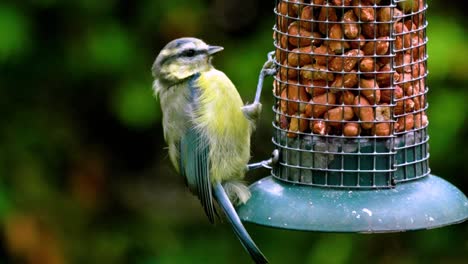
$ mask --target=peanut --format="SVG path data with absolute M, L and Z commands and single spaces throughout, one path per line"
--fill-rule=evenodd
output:
M 299 72 L 298 68 L 288 65 L 287 61 L 286 59 L 281 67 L 280 65 L 280 76 L 282 80 L 294 79 L 298 76 L 298 72 Z
M 414 128 L 417 128 L 426 127 L 428 123 L 428 121 L 427 117 L 425 113 L 416 113 L 418 114 L 414 114 Z
M 331 134 L 352 137 L 362 135 L 387 136 L 427 125 L 427 117 L 424 112 L 426 105 L 425 79 L 427 74 L 426 64 L 425 12 L 409 13 L 426 8 L 425 0 L 406 0 L 403 4 L 397 2 L 400 8 L 391 6 L 388 1 L 374 0 L 290 0 L 279 2 L 276 8 L 277 16 L 276 30 L 273 35 L 276 46 L 276 60 L 282 62 L 273 85 L 280 113 L 276 115 L 276 123 L 283 129 L 288 129 L 288 137 L 295 137 L 307 131 L 319 135 Z
M 382 22 L 388 22 L 392 21 L 392 16 L 391 11 L 392 13 L 392 8 L 390 7 L 382 7 L 377 10 L 377 21 Z M 383 34 L 387 36 L 390 34 Z
M 407 27 L 405 26 L 403 22 L 396 22 L 394 26 L 394 32 L 396 36 L 394 44 L 395 48 L 395 50 L 401 50 L 404 48 L 408 48 L 410 47 L 412 42 L 411 39 L 411 35 L 408 31 Z
M 375 120 L 378 121 L 387 121 L 391 119 L 391 109 L 389 105 L 385 103 L 380 105 L 375 108 L 376 115 Z
M 367 22 L 374 21 L 375 19 L 375 15 L 374 8 L 370 7 L 364 7 L 363 3 L 361 3 L 361 0 L 353 0 L 353 6 L 356 6 L 353 8 L 354 12 L 360 21 Z
M 291 20 L 286 17 L 279 15 L 277 18 L 277 24 L 279 31 L 283 32 L 287 32 L 289 24 L 290 24 Z
M 335 8 L 327 7 L 322 7 L 318 16 L 317 21 L 326 21 L 324 22 L 319 22 L 319 32 L 325 35 L 328 33 L 328 29 L 332 26 L 330 22 L 334 22 L 338 21 L 338 17 L 337 17 Z
M 417 78 L 421 76 L 420 69 L 421 65 L 420 63 L 414 63 L 411 65 L 411 69 L 410 72 L 412 73 L 412 77 L 416 79 Z M 422 76 L 424 76 L 424 72 L 423 74 Z
M 311 64 L 312 58 L 310 54 L 312 50 L 312 46 L 305 46 L 307 47 L 296 48 L 289 52 L 287 61 L 289 65 L 294 66 L 303 66 L 307 64 Z
M 394 108 L 394 113 L 397 115 L 401 115 L 401 114 L 410 112 L 414 111 L 414 108 L 415 104 L 413 100 L 409 98 L 405 99 L 406 98 L 402 98 L 395 102 L 396 104 Z
M 296 16 L 297 14 L 297 10 L 298 10 L 297 6 L 295 7 L 293 3 L 287 3 L 290 2 L 294 2 L 292 1 L 287 1 L 289 2 L 282 1 L 278 4 L 277 8 L 277 12 L 278 12 L 283 15 Z
M 356 65 L 360 60 L 364 54 L 361 50 L 355 49 L 354 49 L 347 52 L 341 56 L 334 57 L 330 62 L 329 65 L 329 69 L 333 71 L 340 71 L 344 70 L 346 72 L 350 72 Z
M 413 58 L 416 61 L 425 59 L 425 42 L 421 37 L 417 36 L 413 36 L 411 39 L 411 45 L 412 49 L 410 51 L 412 52 Z
M 327 134 L 329 129 L 328 128 L 325 122 L 321 120 L 315 120 L 311 122 L 310 123 L 310 128 L 314 134 L 324 135 Z
M 305 113 L 308 117 L 312 117 L 317 118 L 322 116 L 326 111 L 332 107 L 334 107 L 332 105 L 336 103 L 336 95 L 333 93 L 324 93 L 326 94 L 319 95 L 312 98 L 306 106 L 305 109 Z
M 373 124 L 374 116 L 374 111 L 372 107 L 370 106 L 369 102 L 365 97 L 361 96 L 356 96 L 354 100 L 354 111 L 356 115 L 357 117 L 358 115 L 360 122 L 361 120 L 361 127 L 364 129 L 368 129 L 372 128 Z
M 311 0 L 311 2 L 315 5 L 323 5 L 325 1 L 326 0 Z
M 377 12 L 377 20 L 380 22 L 397 22 L 402 19 L 401 18 L 403 14 L 400 10 L 396 8 L 386 7 L 381 7 Z M 391 23 L 379 23 L 378 28 L 379 36 L 388 36 L 390 35 Z M 393 18 L 392 15 L 392 10 L 393 12 Z
M 382 55 L 387 54 L 387 53 L 389 49 L 389 45 L 388 36 L 383 36 L 385 37 L 379 37 L 376 42 L 372 41 L 368 41 L 364 46 L 363 49 L 362 49 L 365 55 L 374 55 L 374 54 L 378 55 Z
M 369 23 L 365 23 L 361 24 L 361 31 L 364 36 L 372 39 L 377 37 L 378 35 L 377 28 L 377 24 L 373 23 L 375 22 L 371 22 Z
M 349 88 L 355 87 L 358 83 L 358 78 L 355 70 L 351 70 L 350 73 L 348 73 L 344 74 L 343 85 L 344 87 Z
M 314 48 L 313 53 L 313 54 L 315 61 L 316 64 L 321 65 L 323 66 L 327 64 L 328 58 L 327 56 L 323 56 L 321 55 L 335 54 L 332 52 L 328 53 L 328 46 L 327 46 L 323 44 L 322 45 L 316 48 Z
M 404 104 L 405 112 L 408 113 L 413 112 L 414 110 L 415 104 L 413 100 L 414 99 L 409 98 L 405 100 Z
M 350 0 L 331 0 L 331 4 L 335 6 L 350 6 L 352 1 Z
M 348 136 L 353 137 L 358 136 L 360 133 L 360 127 L 358 123 L 357 123 L 351 122 L 353 123 L 346 123 L 344 126 L 343 132 L 344 136 Z
M 354 118 L 354 113 L 352 108 L 348 106 L 339 106 L 329 110 L 325 113 L 324 118 L 325 120 L 334 121 L 347 121 L 352 120 L 353 116 Z M 327 122 L 329 126 L 336 127 L 341 127 L 342 122 Z
M 289 129 L 287 135 L 287 136 L 291 138 L 295 138 L 299 135 L 297 133 L 299 130 L 299 119 L 296 117 L 291 117 L 290 123 L 289 125 Z
M 361 0 L 362 3 L 368 5 L 380 4 L 381 0 Z
M 413 81 L 412 74 L 410 73 L 401 73 L 399 77 L 398 84 L 401 86 L 406 90 L 408 87 L 412 85 Z
M 287 52 L 286 52 L 279 48 L 277 48 L 276 51 L 275 57 L 277 61 L 285 61 L 287 57 Z
M 280 40 L 280 47 L 283 49 L 287 50 L 289 48 L 289 44 L 287 35 L 281 35 Z
M 406 115 L 398 118 L 397 121 L 396 125 L 395 123 L 395 128 L 397 132 L 407 131 L 413 129 L 414 127 L 414 118 L 412 114 L 408 115 Z
M 303 87 L 298 86 L 297 83 L 290 80 L 288 85 L 282 90 L 281 97 L 282 98 L 280 106 L 283 113 L 287 113 L 291 115 L 297 114 L 299 112 L 304 112 L 306 106 L 305 102 L 309 102 L 309 96 Z M 303 102 L 305 103 L 298 103 Z
M 387 87 L 391 85 L 391 78 L 393 74 L 390 64 L 385 64 L 379 69 L 379 73 L 376 74 L 376 79 L 379 86 L 380 87 Z
M 359 33 L 359 27 L 357 23 L 357 17 L 353 11 L 354 10 L 349 10 L 343 15 L 344 29 L 344 34 L 347 38 L 352 39 L 354 39 L 358 37 Z
M 405 73 L 410 73 L 412 72 L 412 68 L 411 61 L 412 61 L 411 56 L 410 54 L 406 54 L 401 52 L 397 52 L 395 56 L 395 67 L 397 72 L 400 73 L 404 72 Z
M 419 7 L 419 0 L 405 0 L 397 2 L 399 8 L 405 13 L 415 12 L 418 11 Z
M 309 127 L 309 121 L 307 116 L 303 113 L 300 114 L 299 123 L 299 131 L 301 132 L 305 132 Z
M 284 115 L 279 115 L 279 124 L 280 128 L 284 129 L 288 129 L 289 125 L 289 123 L 288 118 Z
M 300 18 L 301 20 L 301 26 L 305 29 L 309 31 L 312 31 L 315 27 L 312 22 L 314 19 L 313 6 L 307 6 L 303 7 Z
M 327 81 L 325 80 L 307 80 L 302 83 L 306 86 L 306 90 L 311 96 L 315 96 L 323 94 L 328 90 L 325 88 L 327 85 Z
M 372 130 L 372 134 L 376 135 L 377 136 L 389 136 L 391 132 L 390 131 L 390 123 L 386 122 L 382 122 L 384 123 L 379 123 L 375 124 L 375 125 Z
M 335 53 L 338 54 L 342 54 L 344 49 L 344 45 L 343 34 L 342 28 L 340 24 L 335 24 L 331 26 L 328 37 L 331 39 L 328 44 L 330 50 Z
M 419 88 L 419 84 L 418 86 L 416 82 L 414 85 L 407 86 L 404 90 L 405 94 L 405 95 L 410 96 L 415 95 L 420 93 Z
M 344 104 L 347 105 L 353 105 L 355 96 L 354 95 L 352 92 L 348 91 L 344 91 L 341 96 L 339 101 Z
M 425 107 L 425 96 L 423 95 L 421 96 L 417 96 L 412 99 L 414 103 L 414 108 L 415 110 L 419 110 Z
M 352 49 L 361 49 L 366 43 L 366 37 L 364 35 L 360 34 L 357 38 L 352 40 L 348 40 L 349 44 Z
M 299 25 L 298 21 L 295 21 L 290 24 L 288 29 L 288 33 L 290 36 L 288 39 L 290 44 L 294 46 L 299 47 L 307 46 L 311 45 L 311 38 L 313 35 L 313 33 L 303 28 L 299 27 Z M 296 37 L 290 37 L 292 36 L 298 36 Z
M 326 66 L 324 66 L 315 64 L 313 65 L 305 65 L 300 71 L 300 75 L 303 81 L 304 80 L 320 80 L 333 81 L 334 77 L 333 73 L 327 71 Z
M 371 78 L 375 75 L 372 73 L 378 70 L 378 65 L 375 64 L 374 59 L 374 58 L 367 57 L 363 59 L 362 59 L 359 64 L 359 69 L 360 71 L 365 73 L 364 76 L 370 78 Z
M 390 103 L 391 101 L 391 96 L 393 92 L 393 96 L 394 100 L 399 99 L 400 99 L 404 96 L 403 91 L 403 90 L 400 86 L 396 85 L 395 85 L 394 89 L 389 88 L 381 89 L 381 102 L 386 103 Z
M 380 102 L 381 93 L 378 85 L 375 81 L 374 79 L 367 79 L 361 78 L 360 81 L 361 94 L 364 95 L 371 105 L 372 104 L 376 104 Z

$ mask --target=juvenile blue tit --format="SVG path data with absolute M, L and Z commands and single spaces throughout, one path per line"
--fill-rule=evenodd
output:
M 240 241 L 256 263 L 269 263 L 250 237 L 241 222 L 232 204 L 245 203 L 250 197 L 250 191 L 243 181 L 250 155 L 250 138 L 254 125 L 254 121 L 261 111 L 261 104 L 257 103 L 244 106 L 242 99 L 231 80 L 222 72 L 214 68 L 211 62 L 212 56 L 224 48 L 208 45 L 200 39 L 192 38 L 180 38 L 170 42 L 161 50 L 154 63 L 152 69 L 154 80 L 153 87 L 155 94 L 159 99 L 162 111 L 162 120 L 165 140 L 168 145 L 170 159 L 177 172 L 183 176 L 190 191 L 199 198 L 210 222 L 214 223 L 216 213 L 214 199 L 224 212 Z

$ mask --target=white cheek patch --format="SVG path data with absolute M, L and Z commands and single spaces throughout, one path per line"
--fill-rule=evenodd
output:
M 172 64 L 168 67 L 169 69 L 168 73 L 178 79 L 183 79 L 191 75 L 190 67 L 188 65 L 184 64 Z

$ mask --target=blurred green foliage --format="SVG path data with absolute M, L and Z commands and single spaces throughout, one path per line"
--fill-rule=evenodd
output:
M 215 59 L 216 66 L 226 72 L 236 85 L 245 101 L 252 101 L 259 69 L 272 49 L 273 1 L 152 1 L 84 0 L 78 1 L 34 0 L 14 1 L 3 0 L 0 5 L 0 111 L 3 115 L 0 124 L 0 263 L 124 263 L 147 264 L 193 263 L 249 263 L 249 259 L 226 223 L 213 226 L 206 221 L 197 199 L 188 193 L 181 178 L 177 176 L 169 164 L 161 130 L 159 106 L 151 91 L 152 79 L 150 69 L 155 57 L 164 44 L 176 37 L 197 36 L 210 43 L 225 46 L 225 51 Z M 466 194 L 468 190 L 468 126 L 468 76 L 465 72 L 468 68 L 467 31 L 461 2 L 429 1 L 429 104 L 431 169 L 433 173 L 449 180 Z M 465 263 L 468 258 L 468 227 L 466 223 L 434 230 L 374 235 L 310 233 L 278 230 L 248 225 L 249 231 L 272 263 Z M 269 155 L 273 147 L 270 142 L 272 113 L 266 107 L 253 139 L 253 160 L 259 160 Z M 248 175 L 250 182 L 267 175 L 267 171 L 256 171 Z M 264 105 L 271 105 L 274 99 L 265 84 Z

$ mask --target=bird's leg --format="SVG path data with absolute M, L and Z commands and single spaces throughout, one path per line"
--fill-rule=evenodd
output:
M 271 158 L 267 160 L 264 160 L 259 162 L 248 164 L 246 167 L 246 171 L 248 171 L 260 168 L 264 168 L 271 169 L 273 165 L 277 164 L 279 160 L 279 150 L 275 149 L 272 153 Z
M 263 87 L 264 78 L 267 76 L 271 76 L 275 75 L 277 71 L 275 61 L 273 57 L 274 53 L 276 52 L 272 51 L 268 53 L 268 58 L 266 62 L 264 64 L 261 71 L 258 79 L 256 95 L 255 98 L 254 103 L 259 103 L 260 101 L 261 92 Z
M 274 51 L 268 53 L 268 60 L 264 64 L 260 73 L 258 80 L 257 89 L 255 99 L 252 104 L 245 105 L 242 109 L 243 112 L 246 117 L 251 120 L 255 120 L 259 118 L 260 114 L 261 114 L 262 106 L 260 102 L 260 97 L 263 86 L 264 79 L 266 76 L 270 76 L 275 75 L 277 71 L 275 63 L 273 56 L 274 55 Z
M 243 113 L 248 119 L 253 121 L 258 119 L 261 113 L 262 107 L 261 103 L 257 102 L 255 102 L 251 104 L 248 104 L 242 107 L 242 111 Z
M 251 120 L 256 120 L 260 115 L 262 108 L 262 106 L 260 102 L 260 98 L 263 87 L 264 78 L 267 76 L 272 76 L 276 74 L 277 70 L 274 58 L 273 57 L 276 52 L 272 51 L 268 53 L 268 60 L 264 64 L 260 73 L 258 80 L 257 89 L 255 99 L 253 103 L 243 106 L 242 110 L 245 116 Z M 245 167 L 247 171 L 252 170 L 263 167 L 269 168 L 277 162 L 279 154 L 278 150 L 275 150 L 272 155 L 270 159 L 254 163 L 249 164 Z

